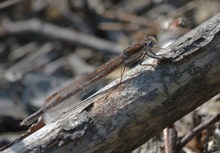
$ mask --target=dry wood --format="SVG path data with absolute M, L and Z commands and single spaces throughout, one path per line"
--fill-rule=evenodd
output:
M 138 66 L 131 71 L 123 78 L 123 82 L 120 85 L 104 91 L 86 101 L 83 111 L 74 116 L 74 109 L 57 120 L 57 121 L 47 125 L 43 128 L 4 151 L 7 152 L 70 152 L 74 153 L 109 152 L 126 152 L 131 151 L 142 144 L 147 141 L 153 136 L 199 106 L 204 103 L 220 91 L 220 32 L 220 13 L 211 19 L 185 35 L 172 45 L 171 50 L 164 60 L 157 62 L 157 60 L 150 59 L 146 62 L 153 64 L 157 63 L 156 67 L 157 68 Z

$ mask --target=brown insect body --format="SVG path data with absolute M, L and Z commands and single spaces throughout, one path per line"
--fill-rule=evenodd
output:
M 144 42 L 140 42 L 140 43 L 135 44 L 127 48 L 123 51 L 123 56 L 125 57 L 129 57 L 139 52 L 141 51 L 139 50 L 142 50 L 144 46 Z
M 29 125 L 31 124 L 44 113 L 70 98 L 71 97 L 81 93 L 86 89 L 90 88 L 92 86 L 103 79 L 106 76 L 123 64 L 125 64 L 136 61 L 138 59 L 144 60 L 143 59 L 145 55 L 146 55 L 148 51 L 152 53 L 151 49 L 154 45 L 156 42 L 154 38 L 146 35 L 144 41 L 135 44 L 127 48 L 123 51 L 123 54 L 116 57 L 104 64 L 98 68 L 93 72 L 85 76 L 78 80 L 72 82 L 72 83 L 65 87 L 61 89 L 46 99 L 47 103 L 43 108 L 42 108 L 33 114 L 31 115 L 22 122 L 21 125 Z M 153 56 L 148 55 L 153 58 L 156 58 L 156 56 L 153 52 L 154 56 Z

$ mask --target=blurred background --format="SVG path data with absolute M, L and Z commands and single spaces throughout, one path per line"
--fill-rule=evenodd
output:
M 80 0 L 1 0 L 0 3 L 0 146 L 3 146 L 16 138 L 28 128 L 26 127 L 20 127 L 19 123 L 26 117 L 35 111 L 42 107 L 45 98 L 58 89 L 66 85 L 76 78 L 94 71 L 97 66 L 101 65 L 113 57 L 122 53 L 124 49 L 130 45 L 142 40 L 145 34 L 152 35 L 156 37 L 158 41 L 158 45 L 164 48 L 193 28 L 197 26 L 220 11 L 220 0 L 183 0 L 179 1 L 173 0 Z M 178 132 L 178 136 L 182 137 L 194 127 L 202 122 L 210 116 L 219 112 L 220 108 L 219 102 L 220 96 L 216 96 L 200 108 L 179 121 L 175 125 Z M 147 143 L 135 150 L 134 153 L 143 152 L 163 152 L 164 146 L 160 132 L 158 136 L 152 139 Z M 192 141 L 184 148 L 186 152 L 200 152 L 204 151 L 204 142 L 202 133 L 199 138 L 196 138 Z M 121 68 L 107 77 L 106 82 L 120 76 Z M 209 140 L 214 143 L 208 147 L 214 150 L 220 148 L 220 145 L 213 145 L 216 140 L 214 137 Z M 217 135 L 218 124 L 214 124 L 212 130 L 212 136 Z

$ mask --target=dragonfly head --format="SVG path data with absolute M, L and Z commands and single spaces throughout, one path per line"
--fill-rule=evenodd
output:
M 153 48 L 156 43 L 156 41 L 155 37 L 151 36 L 148 36 L 146 33 L 144 37 L 146 47 L 151 48 Z

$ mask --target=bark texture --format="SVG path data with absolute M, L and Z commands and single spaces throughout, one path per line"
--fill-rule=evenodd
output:
M 171 46 L 165 58 L 159 61 L 150 58 L 147 63 L 156 64 L 156 68 L 148 67 L 138 66 L 128 73 L 126 75 L 120 85 L 114 86 L 114 82 L 101 92 L 86 101 L 81 109 L 80 113 L 75 114 L 74 109 L 58 119 L 57 121 L 47 125 L 43 128 L 4 151 L 6 152 L 60 152 L 83 153 L 101 153 L 126 152 L 131 151 L 145 142 L 162 130 L 196 108 L 220 92 L 220 13 L 209 20 L 180 38 L 176 43 Z M 166 52 L 159 52 L 164 54 Z

